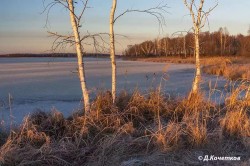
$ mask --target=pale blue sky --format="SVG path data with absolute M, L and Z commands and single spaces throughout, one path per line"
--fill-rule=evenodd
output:
M 0 11 L 0 54 L 11 53 L 43 53 L 50 49 L 52 43 L 52 39 L 48 37 L 47 30 L 60 32 L 61 33 L 67 33 L 71 32 L 71 28 L 67 11 L 61 7 L 54 7 L 50 13 L 48 28 L 45 28 L 46 14 L 40 14 L 43 10 L 43 5 L 42 0 L 1 0 Z M 231 34 L 246 34 L 250 24 L 250 0 L 218 0 L 219 5 L 211 14 L 209 17 L 210 25 L 210 31 L 214 31 L 226 26 Z M 160 36 L 170 35 L 176 31 L 189 30 L 191 26 L 191 22 L 188 15 L 187 17 L 188 11 L 183 4 L 183 0 L 118 0 L 117 14 L 118 14 L 127 9 L 146 9 L 157 5 L 161 2 L 168 4 L 169 8 L 167 9 L 169 13 L 165 13 L 166 19 L 166 26 Z M 122 50 L 126 48 L 128 44 L 132 44 L 144 41 L 144 40 L 156 38 L 159 34 L 157 21 L 150 15 L 134 13 L 130 13 L 119 20 L 116 24 L 115 29 L 117 33 L 127 35 L 129 39 L 118 38 L 117 52 L 122 52 Z M 84 23 L 81 32 L 84 33 L 88 31 L 92 33 L 99 32 L 108 32 L 109 28 L 109 12 L 111 5 L 111 0 L 89 0 L 92 8 L 87 10 L 84 16 Z M 216 0 L 207 0 L 205 4 L 205 8 L 213 6 L 216 2 Z M 87 47 L 87 51 L 91 51 L 91 47 Z M 71 49 L 61 50 L 62 51 L 72 51 Z M 208 30 L 208 26 L 204 30 Z M 49 3 L 51 0 L 47 0 Z

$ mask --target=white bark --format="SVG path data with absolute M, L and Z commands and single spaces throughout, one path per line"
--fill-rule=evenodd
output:
M 137 49 L 137 45 L 135 45 L 135 56 L 137 57 L 138 56 Z
M 223 54 L 223 29 L 221 27 L 219 31 L 220 31 L 220 41 L 221 53 L 221 57 Z
M 168 51 L 169 47 L 168 38 L 166 38 L 165 41 L 165 56 L 168 56 Z
M 196 66 L 196 72 L 192 87 L 192 93 L 198 93 L 199 89 L 200 79 L 201 81 L 201 75 L 200 60 L 200 54 L 199 39 L 199 28 L 196 28 L 195 31 L 195 50 Z
M 110 14 L 110 56 L 111 60 L 112 74 L 112 97 L 113 103 L 115 103 L 116 95 L 116 67 L 115 50 L 115 46 L 114 29 L 114 17 L 116 9 L 117 1 L 118 0 L 113 0 L 112 6 Z
M 158 54 L 158 50 L 159 40 L 158 38 L 156 39 L 155 40 L 154 46 L 155 44 L 154 53 L 156 57 Z
M 224 42 L 223 53 L 225 54 L 227 42 L 227 35 L 229 35 L 229 33 L 226 27 L 224 27 Z
M 203 13 L 202 9 L 204 4 L 204 0 L 200 0 L 200 4 L 198 9 L 195 11 L 197 12 L 196 14 L 194 13 L 195 5 L 195 0 L 191 0 L 189 5 L 187 2 L 187 0 L 183 0 L 184 2 L 184 3 L 189 10 L 191 17 L 192 17 L 194 34 L 195 46 L 195 52 L 196 66 L 196 70 L 195 77 L 193 82 L 191 94 L 197 94 L 199 90 L 200 83 L 201 77 L 200 60 L 200 53 L 199 40 L 199 36 L 201 28 L 203 27 L 205 23 L 204 23 L 202 19 L 203 17 L 202 13 Z
M 186 36 L 184 34 L 183 39 L 184 54 L 185 58 L 187 57 L 186 44 Z
M 79 28 L 77 25 L 77 23 L 74 12 L 74 4 L 73 0 L 68 0 L 68 5 L 70 12 L 70 17 L 72 28 L 74 34 L 76 51 L 77 55 L 78 63 L 78 67 L 79 77 L 82 93 L 84 102 L 85 112 L 85 113 L 89 113 L 90 109 L 89 94 L 88 92 L 86 83 L 84 66 L 83 59 L 83 48 L 80 39 Z

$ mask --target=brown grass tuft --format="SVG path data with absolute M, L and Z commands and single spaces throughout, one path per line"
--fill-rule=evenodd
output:
M 182 147 L 183 142 L 182 138 L 183 136 L 183 132 L 181 123 L 171 122 L 169 122 L 166 127 L 161 129 L 155 133 L 153 135 L 156 141 L 156 143 L 160 148 L 161 150 L 166 151 L 172 151 L 181 147 Z
M 250 135 L 250 119 L 246 112 L 247 111 L 240 111 L 236 110 L 238 111 L 228 111 L 225 116 L 221 119 L 221 125 L 223 132 L 226 137 L 228 136 L 233 137 L 249 137 Z
M 182 124 L 183 123 L 185 127 L 185 134 L 187 135 L 188 143 L 194 146 L 198 147 L 206 144 L 207 140 L 207 123 L 208 117 L 206 117 L 205 111 L 193 111 L 192 113 L 190 112 L 186 112 L 183 118 Z
M 211 74 L 219 76 L 223 76 L 231 80 L 250 80 L 249 64 L 244 64 L 247 63 L 243 60 L 232 59 L 226 58 L 213 58 L 206 60 L 203 64 L 203 71 L 204 73 Z

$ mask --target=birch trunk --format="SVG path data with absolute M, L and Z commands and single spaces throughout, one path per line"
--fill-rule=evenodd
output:
M 154 49 L 155 53 L 155 56 L 157 56 L 158 52 L 158 39 L 155 39 L 155 49 L 154 47 L 155 51 Z
M 225 31 L 224 37 L 224 41 L 223 52 L 225 55 L 227 41 L 227 36 L 225 35 L 227 35 Z
M 117 1 L 118 0 L 113 0 L 112 6 L 110 14 L 110 56 L 111 60 L 112 74 L 112 97 L 113 103 L 115 103 L 116 95 L 116 66 L 115 51 L 115 47 L 114 30 L 114 17 L 116 9 Z
M 135 52 L 136 58 L 138 56 L 137 49 L 137 45 L 135 45 Z
M 223 30 L 221 28 L 220 33 L 220 44 L 221 46 L 220 45 L 221 49 L 221 57 L 223 54 Z
M 167 56 L 167 39 L 165 39 L 164 42 L 164 46 L 165 56 Z
M 186 44 L 186 36 L 184 34 L 184 49 L 185 59 L 187 57 Z
M 200 54 L 199 39 L 199 28 L 195 28 L 195 51 L 196 67 L 196 71 L 195 76 L 192 87 L 192 92 L 193 94 L 197 94 L 199 90 L 199 86 L 201 78 L 201 74 L 200 61 Z
M 205 24 L 201 22 L 203 21 L 202 19 L 204 15 L 202 15 L 203 11 L 202 12 L 203 5 L 205 0 L 200 0 L 200 5 L 198 9 L 197 10 L 197 14 L 194 13 L 193 9 L 195 6 L 195 0 L 191 0 L 189 5 L 187 1 L 188 0 L 183 0 L 184 2 L 184 3 L 189 10 L 193 23 L 194 37 L 195 43 L 195 47 L 194 54 L 196 61 L 196 68 L 195 77 L 193 83 L 191 92 L 189 96 L 190 98 L 194 93 L 194 95 L 198 93 L 199 92 L 201 76 L 200 59 L 200 53 L 199 38 L 200 30 Z
M 73 0 L 68 0 L 68 5 L 70 12 L 70 17 L 73 33 L 74 33 L 75 43 L 76 50 L 78 62 L 78 67 L 79 77 L 82 93 L 84 102 L 85 112 L 85 113 L 89 113 L 90 109 L 89 94 L 87 88 L 85 77 L 85 73 L 83 59 L 83 50 L 82 45 L 80 39 L 79 29 L 77 25 L 77 23 L 74 12 L 74 4 Z

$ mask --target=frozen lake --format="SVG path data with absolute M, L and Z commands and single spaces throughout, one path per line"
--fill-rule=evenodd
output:
M 16 124 L 20 124 L 24 116 L 39 108 L 46 111 L 50 111 L 53 107 L 64 113 L 65 116 L 69 116 L 74 111 L 81 107 L 81 94 L 78 76 L 76 72 L 77 64 L 75 58 L 0 58 L 0 120 L 4 120 L 7 126 L 10 120 L 9 93 L 12 98 L 11 108 L 14 121 Z M 159 86 L 161 81 L 162 92 L 163 91 L 167 94 L 177 96 L 185 96 L 190 90 L 195 70 L 194 65 L 184 64 L 172 64 L 147 62 L 129 61 L 118 60 L 117 61 L 118 89 L 121 90 L 133 91 L 136 87 L 143 92 L 150 88 Z M 109 90 L 111 87 L 111 69 L 109 59 L 101 58 L 86 58 L 85 63 L 87 83 L 88 87 L 91 91 L 92 99 L 99 90 Z M 203 75 L 203 89 L 209 92 L 209 82 L 218 89 L 223 89 L 226 82 L 223 78 L 218 78 L 214 76 Z M 213 100 L 218 100 L 221 94 L 213 95 Z

